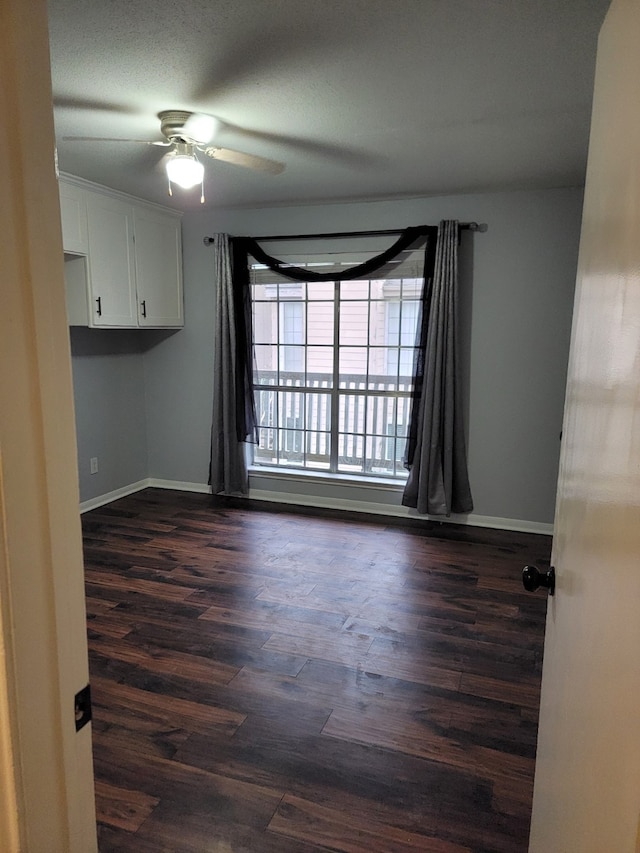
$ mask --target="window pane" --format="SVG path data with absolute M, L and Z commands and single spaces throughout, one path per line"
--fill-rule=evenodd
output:
M 253 303 L 253 332 L 255 344 L 276 343 L 278 334 L 277 323 L 276 303 L 271 302 Z
M 415 354 L 415 347 L 409 348 L 401 348 L 399 352 L 399 374 L 405 385 L 408 383 L 413 381 L 413 377 Z
M 372 475 L 381 476 L 394 476 L 406 480 L 407 473 L 402 464 L 402 458 L 404 450 L 404 440 L 393 437 L 371 436 L 367 437 L 365 453 L 365 470 Z
M 333 302 L 318 302 L 308 305 L 307 340 L 309 344 L 333 346 L 334 338 L 334 306 Z
M 282 391 L 277 393 L 278 413 L 278 426 L 282 428 L 299 429 L 303 428 L 304 408 L 304 394 L 296 391 Z
M 401 307 L 401 338 L 400 342 L 401 346 L 414 346 L 416 341 L 417 328 L 419 313 L 419 303 L 416 301 L 403 301 Z
M 331 426 L 331 398 L 329 394 L 316 394 L 310 393 L 305 395 L 305 426 L 306 430 L 314 432 L 330 432 Z
M 386 279 L 382 279 L 378 280 L 370 280 L 370 300 L 373 302 L 386 299 L 386 292 L 388 283 Z
M 386 343 L 386 306 L 383 301 L 369 302 L 368 338 L 368 342 L 370 346 L 383 345 Z
M 353 281 L 343 281 L 339 283 L 340 293 L 340 299 L 345 300 L 352 299 L 367 300 L 369 296 L 369 280 L 355 280 Z
M 421 302 L 422 294 L 422 278 L 403 278 L 401 281 L 401 297 L 404 302 L 415 301 L 419 304 Z
M 369 435 L 378 435 L 385 436 L 389 434 L 389 426 L 394 430 L 395 412 L 395 406 L 396 400 L 392 397 L 385 397 L 370 395 L 367 401 L 366 433 Z
M 368 473 L 383 476 L 393 474 L 394 464 L 393 456 L 387 460 L 387 440 L 379 436 L 368 436 L 366 441 L 365 452 L 365 469 Z
M 367 347 L 352 347 L 340 346 L 339 358 L 340 387 L 357 388 L 364 387 L 367 369 Z
M 366 397 L 362 395 L 348 395 L 341 394 L 339 402 L 339 428 L 340 432 L 348 432 L 355 433 L 364 432 L 364 428 L 366 413 Z
M 305 432 L 305 462 L 307 468 L 311 468 L 327 470 L 330 466 L 330 432 Z
M 340 433 L 338 439 L 338 469 L 344 472 L 348 471 L 361 473 L 364 468 L 364 436 L 362 435 L 347 433 Z
M 333 384 L 333 347 L 319 347 L 310 346 L 307 350 L 307 377 L 306 382 L 308 387 L 320 387 L 331 388 Z
M 278 377 L 277 384 L 289 388 L 299 388 L 304 385 L 305 377 L 304 371 L 286 371 L 283 369 L 278 370 Z M 284 357 L 281 352 L 280 356 L 280 360 L 283 361 Z
M 258 450 L 260 456 L 271 457 L 273 449 L 276 445 L 276 430 L 271 428 L 260 428 L 258 431 Z
M 397 400 L 397 405 L 395 421 L 395 432 L 397 436 L 404 437 L 408 435 L 412 401 L 410 397 L 399 397 Z
M 256 381 L 260 384 L 269 384 L 275 382 L 275 372 L 277 368 L 277 347 L 270 344 L 256 344 L 254 348 L 255 362 L 255 367 L 257 372 Z
M 304 434 L 302 430 L 283 429 L 279 431 L 279 459 L 287 464 L 302 467 L 304 463 Z
M 258 427 L 277 426 L 277 392 L 270 390 L 261 390 L 255 389 L 254 396 L 256 409 L 257 423 Z
M 304 295 L 304 286 L 302 283 L 294 282 L 280 282 L 277 286 L 277 297 L 280 302 L 291 300 L 295 300 L 300 301 Z
M 283 302 L 280 308 L 280 341 L 286 343 L 298 344 L 304 342 L 304 336 L 305 318 L 304 314 L 305 304 L 301 302 Z
M 398 346 L 400 342 L 399 338 L 400 334 L 400 302 L 393 301 L 386 303 L 386 343 L 390 346 Z
M 396 387 L 397 366 L 398 350 L 390 347 L 372 347 L 369 352 L 369 387 L 381 390 L 385 390 Z
M 301 384 L 303 380 L 305 357 L 305 348 L 302 346 L 285 346 L 279 347 L 280 357 L 281 382 L 282 376 L 286 373 L 289 379 L 294 380 L 294 384 Z
M 365 301 L 356 302 L 354 301 L 341 302 L 340 311 L 340 340 L 341 344 L 357 345 L 367 345 L 369 336 L 369 304 Z
M 302 373 L 304 371 L 305 353 L 303 345 L 305 340 L 305 305 L 301 302 L 285 302 L 280 304 L 279 331 L 279 341 L 281 345 L 279 351 L 279 366 L 281 371 Z
M 254 305 L 258 302 L 267 299 L 266 288 L 264 284 L 255 284 L 255 283 L 251 285 L 252 302 Z
M 335 296 L 335 282 L 311 282 L 306 284 L 306 297 L 309 301 L 324 300 L 333 303 Z

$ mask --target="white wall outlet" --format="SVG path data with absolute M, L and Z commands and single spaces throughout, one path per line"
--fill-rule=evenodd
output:
M 95 475 L 98 471 L 98 458 L 93 456 L 90 460 L 90 473 Z

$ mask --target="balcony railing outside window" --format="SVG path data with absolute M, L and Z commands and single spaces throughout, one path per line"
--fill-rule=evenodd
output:
M 381 477 L 406 478 L 406 472 L 402 463 L 406 441 L 412 378 L 382 375 L 340 374 L 339 389 L 332 389 L 332 374 L 261 370 L 255 390 L 257 411 L 259 415 L 259 445 L 254 450 L 254 464 L 328 471 Z M 332 423 L 337 414 L 334 448 L 331 441 Z M 332 411 L 337 401 L 337 413 Z

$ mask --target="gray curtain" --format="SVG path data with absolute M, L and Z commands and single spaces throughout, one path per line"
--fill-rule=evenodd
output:
M 239 423 L 239 414 L 244 408 L 244 400 L 238 400 L 239 387 L 236 378 L 241 369 L 238 363 L 239 351 L 237 336 L 237 318 L 238 304 L 234 296 L 230 240 L 228 234 L 216 234 L 213 238 L 214 264 L 214 276 L 216 292 L 216 318 L 214 356 L 214 386 L 211 449 L 210 482 L 213 494 L 247 495 L 249 490 L 248 475 L 245 456 L 245 446 L 238 436 L 243 431 Z
M 414 445 L 407 463 L 409 474 L 402 501 L 403 505 L 415 508 L 421 513 L 439 516 L 470 512 L 473 508 L 468 478 L 460 393 L 459 361 L 457 351 L 458 264 L 459 227 L 457 221 L 443 221 L 439 224 L 433 278 L 430 288 L 425 281 L 422 316 L 421 353 L 424 369 L 419 397 L 414 400 L 411 429 L 414 436 Z

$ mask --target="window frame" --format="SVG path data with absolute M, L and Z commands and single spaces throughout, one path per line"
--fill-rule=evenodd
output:
M 261 280 L 252 279 L 252 300 L 255 319 L 256 304 L 275 301 L 278 318 L 278 334 L 275 342 L 254 338 L 255 347 L 275 347 L 277 354 L 274 381 L 268 384 L 260 381 L 260 369 L 255 366 L 254 389 L 260 437 L 270 436 L 267 446 L 273 451 L 269 458 L 259 459 L 260 447 L 254 447 L 250 462 L 251 470 L 313 474 L 339 479 L 381 479 L 403 486 L 408 474 L 402 463 L 408 430 L 413 390 L 413 378 L 401 388 L 397 368 L 394 376 L 370 373 L 371 353 L 371 323 L 372 305 L 385 305 L 384 339 L 382 343 L 388 353 L 387 307 L 390 302 L 401 302 L 406 287 L 410 292 L 404 302 L 417 302 L 421 299 L 423 252 L 414 250 L 406 253 L 414 262 L 410 263 L 411 276 L 406 271 L 390 280 L 376 272 L 366 278 L 349 281 L 333 281 L 331 299 L 310 298 L 309 291 L 318 285 L 313 282 L 291 282 L 268 270 L 262 273 Z M 365 351 L 366 365 L 359 387 L 345 387 L 345 371 L 340 372 L 340 359 L 345 345 L 341 339 L 341 318 L 346 302 L 367 304 L 367 340 L 358 347 Z M 309 358 L 310 347 L 308 330 L 313 303 L 331 302 L 333 310 L 332 355 L 331 380 L 322 388 L 310 383 Z M 280 340 L 281 306 L 289 302 L 304 305 L 304 363 L 300 381 L 290 385 L 293 377 L 284 377 L 280 352 L 288 344 Z M 331 414 L 323 422 L 329 429 L 314 431 L 309 427 L 308 408 L 313 402 L 317 408 L 323 399 Z M 321 444 L 316 433 L 325 436 L 328 447 L 321 462 L 311 459 L 308 440 L 315 437 L 317 447 Z M 280 407 L 289 405 L 286 395 L 298 394 L 298 421 L 285 421 Z M 289 437 L 295 441 L 296 433 L 299 437 L 300 459 L 283 458 L 282 448 Z M 346 299 L 344 287 L 355 284 L 366 287 L 366 298 Z M 369 411 L 387 407 L 391 405 L 392 419 L 377 421 Z M 350 401 L 359 411 L 356 422 L 346 425 L 344 412 Z M 361 461 L 351 466 L 345 460 L 349 458 L 346 447 L 359 444 L 362 452 L 351 455 Z M 261 416 L 261 398 L 267 400 L 266 387 L 272 410 L 266 420 Z M 400 328 L 396 350 L 398 367 L 401 361 L 403 337 Z M 379 294 L 372 298 L 373 283 L 382 284 Z M 264 298 L 255 298 L 258 284 L 264 287 Z M 380 461 L 391 463 L 386 470 L 381 467 Z M 264 266 L 255 264 L 251 269 L 265 270 Z M 325 260 L 308 265 L 329 265 Z M 415 310 L 415 324 L 419 322 L 419 310 Z M 281 289 L 289 295 L 281 300 Z M 378 443 L 378 453 L 373 450 L 374 442 Z

